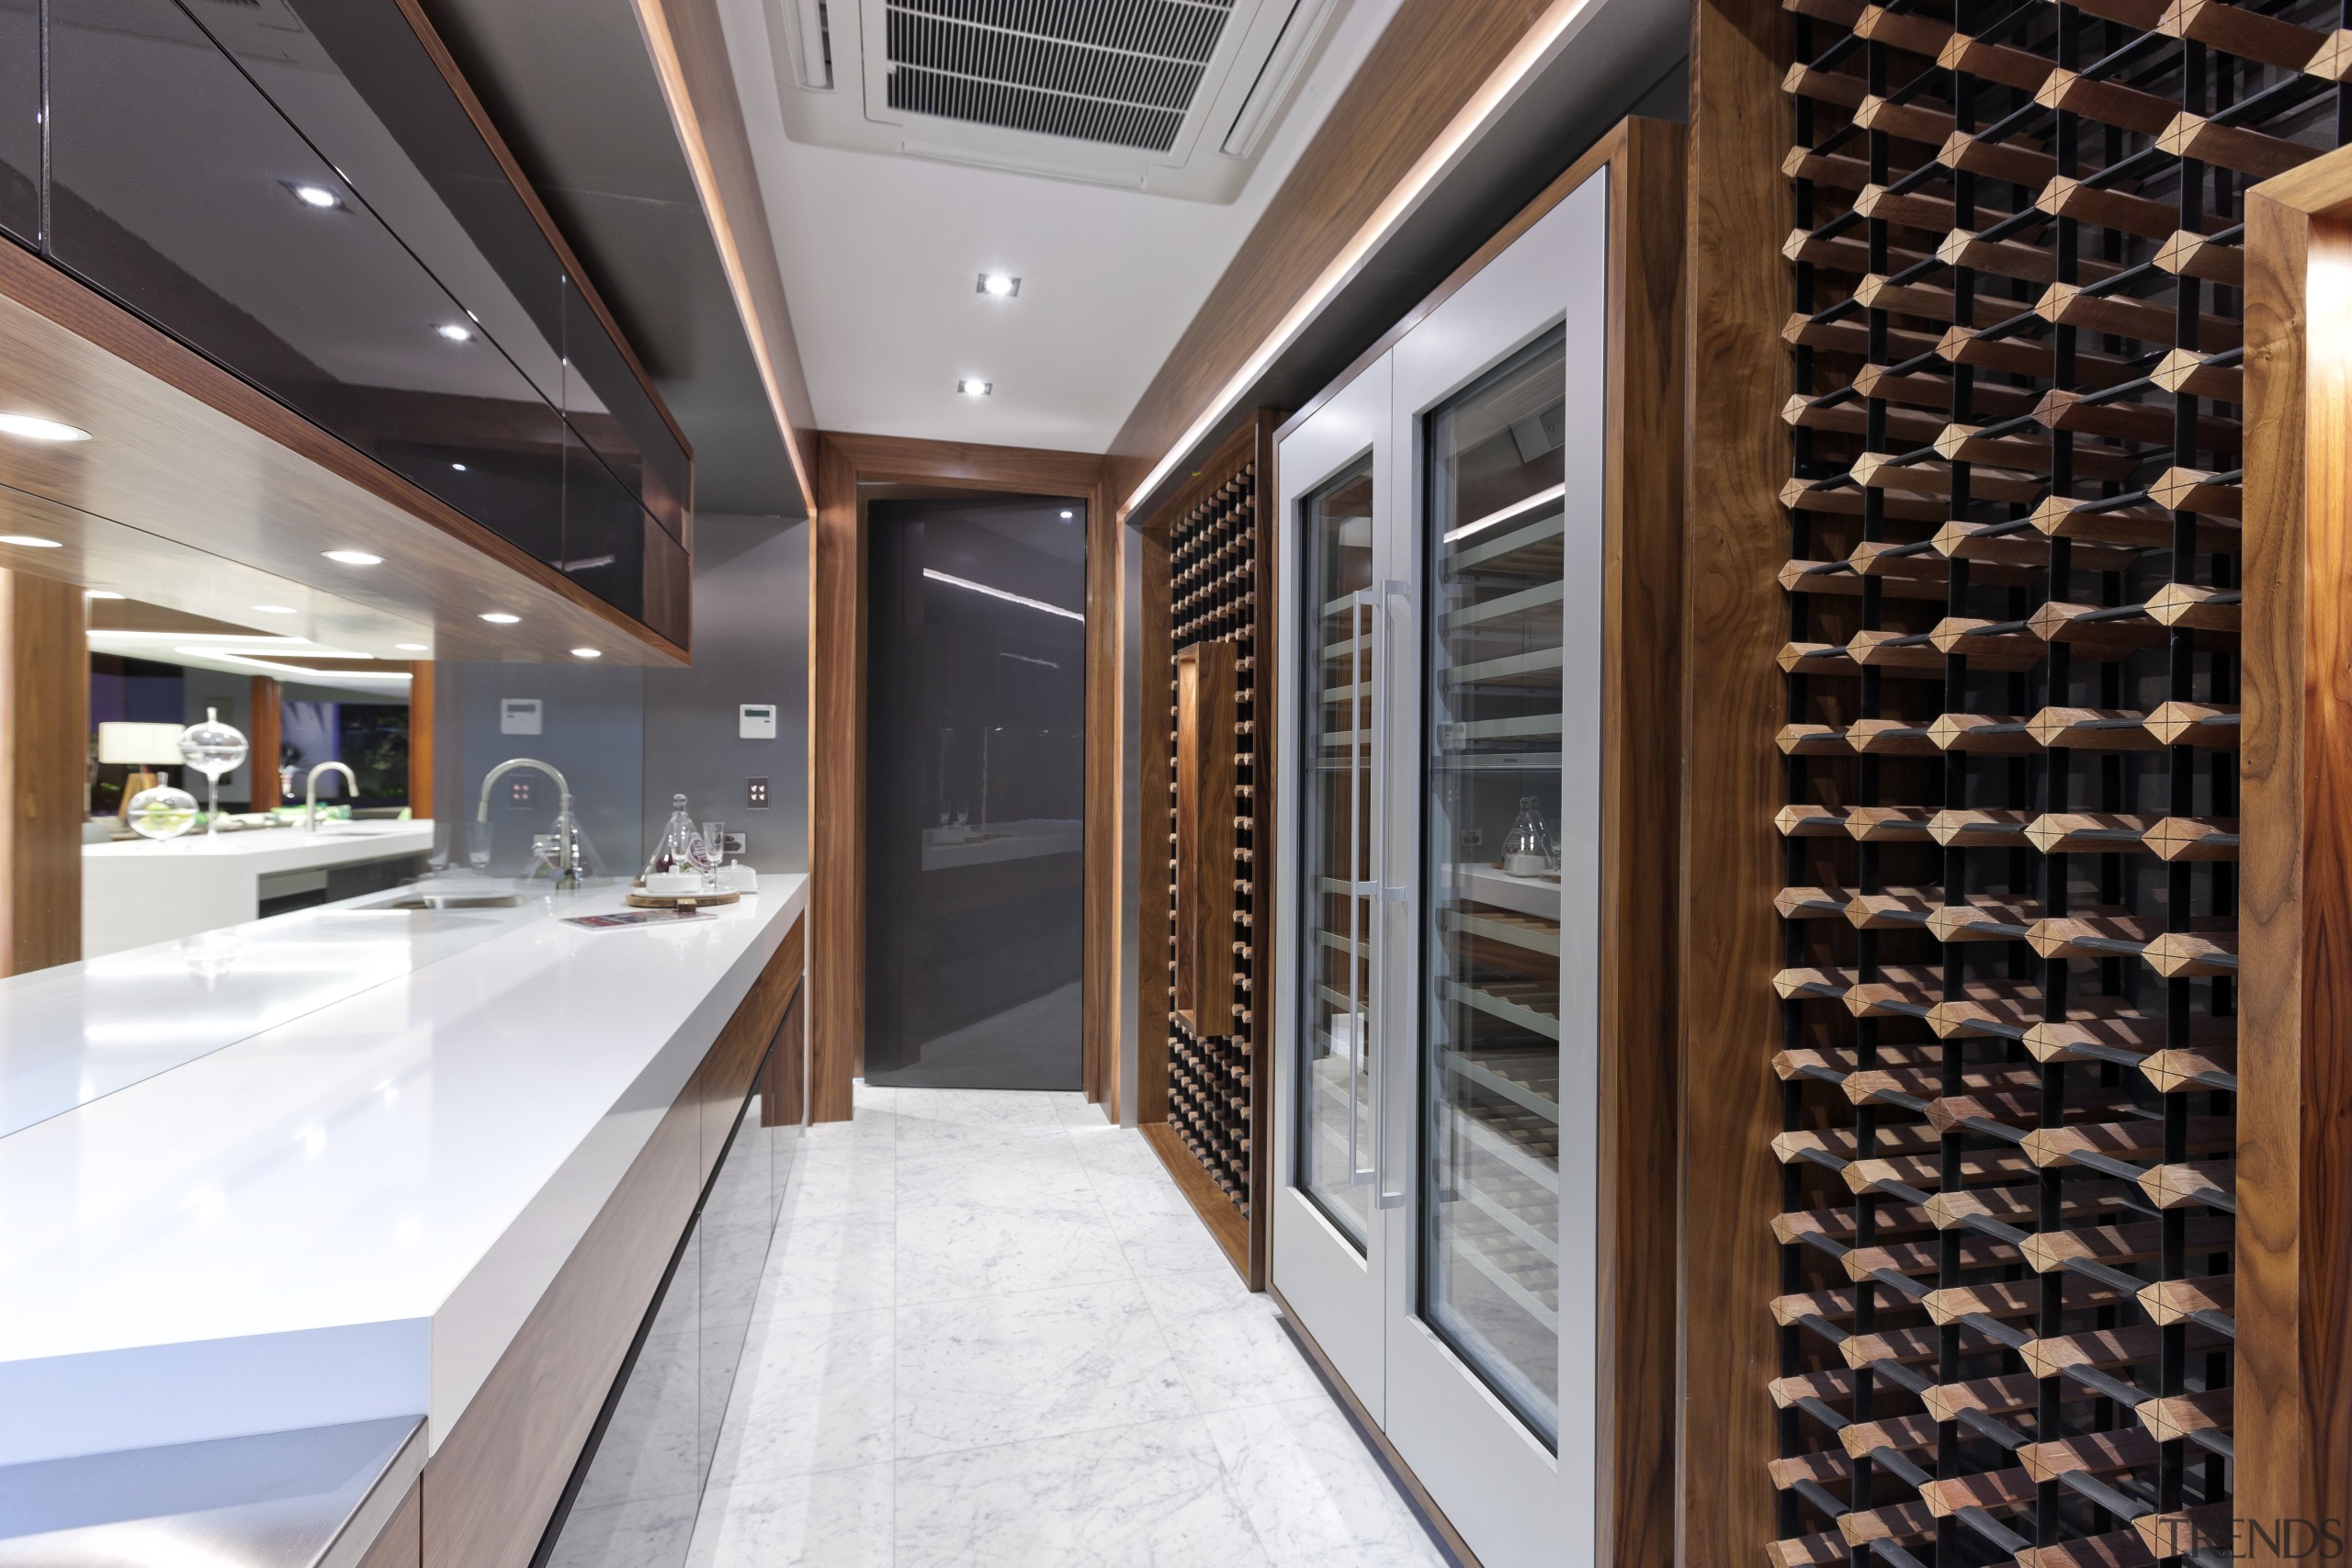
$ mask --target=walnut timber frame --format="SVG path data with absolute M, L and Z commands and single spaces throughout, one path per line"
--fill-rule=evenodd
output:
M 2352 1176 L 2352 1059 L 2346 1055 L 2346 998 L 2352 980 L 2352 617 L 2345 613 L 2352 570 L 2352 149 L 2257 186 L 2245 199 L 2245 451 L 2240 959 L 2245 967 L 2239 1044 L 2237 1272 L 2237 1537 L 2233 1542 L 2258 1562 L 2288 1555 L 2279 1521 L 2305 1521 L 2346 1535 L 2352 1502 L 2352 1240 L 2345 1207 Z
M 1678 1331 L 1676 1561 L 1754 1568 L 1773 1539 L 1772 1489 L 1739 1480 L 1760 1473 L 1773 1453 L 1773 1412 L 1765 1386 L 1777 1364 L 1774 1324 L 1755 1303 L 1773 1293 L 1780 1266 L 1769 1226 L 1779 1195 L 1765 1147 L 1779 1129 L 1778 1100 L 1760 1043 L 1771 1038 L 1780 933 L 1771 901 L 1781 879 L 1770 822 L 1781 796 L 1770 739 L 1781 716 L 1780 673 L 1772 660 L 1783 637 L 1784 602 L 1773 577 L 1785 555 L 1785 521 L 1775 496 L 1788 459 L 1777 415 L 1790 388 L 1790 362 L 1774 335 L 1786 311 L 1786 274 L 1778 251 L 1788 224 L 1782 124 L 1768 110 L 1785 68 L 1787 16 L 1773 0 L 1694 0 L 1688 161 L 1684 639 L 1679 958 L 1681 1257 Z
M 810 832 L 809 1098 L 813 1122 L 850 1120 L 854 1079 L 862 1070 L 864 1023 L 865 745 L 866 707 L 865 518 L 860 483 L 902 483 L 1085 497 L 1088 506 L 1083 872 L 1085 942 L 1081 1005 L 1083 1087 L 1089 1101 L 1117 1107 L 1117 945 L 1118 876 L 1120 528 L 1102 459 L 1092 455 L 822 432 L 819 436 L 811 575 L 809 809 Z

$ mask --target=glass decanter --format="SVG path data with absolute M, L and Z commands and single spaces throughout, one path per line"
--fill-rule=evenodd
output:
M 232 727 L 219 721 L 217 708 L 208 707 L 206 720 L 184 729 L 177 745 L 186 764 L 209 779 L 207 832 L 209 836 L 219 829 L 218 782 L 220 776 L 240 765 L 249 753 L 245 735 Z
M 198 815 L 198 802 L 189 793 L 174 786 L 161 785 L 137 793 L 127 805 L 126 817 L 129 826 L 141 837 L 152 840 L 166 840 L 185 834 L 194 825 Z
M 644 875 L 675 872 L 704 871 L 708 851 L 688 808 L 687 796 L 681 793 L 673 795 L 673 809 L 662 835 L 645 866 Z
M 1511 875 L 1536 876 L 1550 869 L 1549 845 L 1544 822 L 1534 795 L 1521 798 L 1518 814 L 1506 838 L 1503 848 L 1503 871 Z

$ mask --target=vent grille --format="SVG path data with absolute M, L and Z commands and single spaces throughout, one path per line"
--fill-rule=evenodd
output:
M 1170 150 L 1231 14 L 1230 0 L 891 0 L 887 6 L 888 104 L 900 110 L 1151 152 Z

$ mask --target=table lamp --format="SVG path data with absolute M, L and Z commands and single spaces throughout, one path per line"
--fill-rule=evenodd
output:
M 104 721 L 97 726 L 98 761 L 103 764 L 123 764 L 134 769 L 126 781 L 118 810 L 118 819 L 123 819 L 132 795 L 164 782 L 153 768 L 183 762 L 179 743 L 183 727 L 177 724 Z

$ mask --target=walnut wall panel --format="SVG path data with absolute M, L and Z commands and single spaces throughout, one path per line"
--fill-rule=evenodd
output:
M 2245 189 L 2336 144 L 2345 119 L 2327 6 L 2139 3 L 1893 7 L 1795 0 L 1787 76 L 1790 277 L 1786 605 L 1780 1025 L 1780 1247 L 1775 1562 L 2154 1563 L 2227 1558 L 2233 1523 L 2242 336 Z

